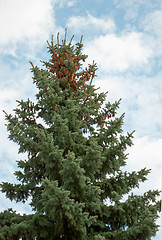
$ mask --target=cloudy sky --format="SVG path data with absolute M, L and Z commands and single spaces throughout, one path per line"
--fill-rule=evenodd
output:
M 129 171 L 134 170 L 138 170 L 144 167 L 151 168 L 152 172 L 148 177 L 148 181 L 142 184 L 135 192 L 141 194 L 150 189 L 161 189 L 162 131 L 162 47 L 161 43 L 162 39 L 162 4 L 161 0 L 108 0 L 11 0 L 0 0 L 0 139 L 0 182 L 5 181 L 16 182 L 13 172 L 16 170 L 16 160 L 24 158 L 24 155 L 18 155 L 18 146 L 14 143 L 9 141 L 4 118 L 3 109 L 9 113 L 13 113 L 13 109 L 16 108 L 16 99 L 20 100 L 29 98 L 34 101 L 37 90 L 33 84 L 29 61 L 32 61 L 34 65 L 41 66 L 40 60 L 48 60 L 50 56 L 48 54 L 46 40 L 51 40 L 51 35 L 54 35 L 55 40 L 58 31 L 62 37 L 66 26 L 68 29 L 68 39 L 75 33 L 74 44 L 83 34 L 84 51 L 88 56 L 87 64 L 95 60 L 98 66 L 97 76 L 94 83 L 101 88 L 101 91 L 108 91 L 108 101 L 115 101 L 122 98 L 119 114 L 125 112 L 125 118 L 124 131 L 128 132 L 135 130 L 134 146 L 128 149 L 129 155 L 127 167 Z M 0 212 L 5 209 L 11 207 L 21 213 L 26 212 L 30 212 L 30 208 L 26 205 L 12 203 L 6 199 L 4 195 L 0 194 Z M 153 239 L 160 240 L 160 233 Z

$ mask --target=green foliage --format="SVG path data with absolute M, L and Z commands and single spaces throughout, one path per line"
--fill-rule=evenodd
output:
M 26 202 L 30 196 L 30 204 L 33 210 L 33 214 L 21 216 L 11 209 L 0 214 L 0 239 L 46 240 L 56 240 L 60 239 L 71 240 L 84 240 L 88 239 L 103 240 L 131 240 L 135 239 L 142 240 L 151 239 L 156 233 L 158 227 L 155 223 L 160 209 L 160 203 L 157 199 L 160 191 L 149 191 L 142 196 L 133 195 L 130 190 L 139 187 L 139 183 L 145 181 L 150 171 L 145 168 L 138 171 L 129 173 L 121 169 L 126 163 L 127 156 L 125 152 L 128 146 L 132 146 L 133 133 L 123 134 L 122 128 L 124 115 L 116 116 L 120 104 L 120 100 L 113 103 L 105 102 L 107 93 L 97 93 L 95 87 L 92 83 L 97 69 L 95 62 L 84 69 L 83 64 L 87 56 L 82 53 L 83 43 L 78 43 L 74 46 L 70 43 L 66 44 L 66 35 L 61 45 L 58 40 L 55 46 L 52 39 L 51 45 L 48 42 L 48 49 L 51 56 L 49 62 L 43 62 L 44 70 L 32 65 L 33 81 L 38 89 L 36 96 L 36 104 L 29 100 L 25 101 L 18 101 L 18 107 L 14 109 L 15 115 L 5 113 L 9 135 L 9 139 L 19 144 L 19 153 L 28 153 L 28 159 L 16 161 L 20 170 L 15 171 L 15 175 L 20 184 L 12 184 L 4 181 L 0 186 L 3 193 L 11 200 Z M 128 193 L 128 199 L 124 201 L 123 197 Z

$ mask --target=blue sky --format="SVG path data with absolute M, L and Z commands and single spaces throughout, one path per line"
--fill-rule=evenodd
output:
M 11 114 L 16 106 L 16 99 L 22 99 L 26 100 L 28 97 L 34 101 L 37 90 L 33 84 L 29 61 L 32 61 L 34 65 L 41 66 L 40 60 L 48 60 L 49 56 L 46 47 L 47 47 L 46 40 L 50 40 L 53 33 L 55 41 L 58 30 L 62 38 L 66 26 L 68 29 L 68 40 L 74 34 L 74 44 L 83 34 L 84 52 L 88 55 L 87 64 L 95 60 L 98 66 L 97 76 L 94 82 L 96 85 L 101 87 L 100 91 L 108 91 L 108 101 L 114 101 L 122 98 L 119 114 L 125 112 L 125 119 L 124 130 L 130 132 L 135 130 L 134 146 L 127 150 L 129 154 L 127 170 L 138 170 L 145 166 L 152 169 L 147 182 L 141 184 L 140 189 L 135 190 L 136 193 L 141 194 L 149 189 L 161 189 L 162 131 L 162 47 L 161 43 L 162 37 L 162 4 L 161 0 L 141 0 L 137 1 L 133 0 L 66 0 L 13 0 L 0 0 L 0 112 L 1 123 L 0 126 L 1 136 L 0 147 L 0 181 L 5 181 L 16 182 L 13 173 L 16 169 L 16 160 L 24 158 L 24 155 L 17 155 L 18 145 L 9 141 L 2 109 Z M 4 195 L 0 194 L 0 212 L 5 209 L 11 207 L 21 213 L 30 211 L 27 205 L 17 204 L 6 199 Z M 160 232 L 154 239 L 160 239 Z M 158 222 L 160 225 L 160 218 Z

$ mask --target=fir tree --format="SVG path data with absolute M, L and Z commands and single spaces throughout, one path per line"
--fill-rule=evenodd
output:
M 19 153 L 27 153 L 28 159 L 16 161 L 19 170 L 14 172 L 20 184 L 14 184 L 6 182 L 1 183 L 1 190 L 10 200 L 26 202 L 30 196 L 33 214 L 21 215 L 10 209 L 0 213 L 0 240 L 7 240 L 16 239 L 31 240 L 83 240 L 90 239 L 102 240 L 106 239 L 113 240 L 144 240 L 149 239 L 156 234 L 158 227 L 156 223 L 160 209 L 160 201 L 156 198 L 160 195 L 158 190 L 148 191 L 142 196 L 133 194 L 132 189 L 139 187 L 139 183 L 145 181 L 150 171 L 145 168 L 137 172 L 129 172 L 122 170 L 126 164 L 127 156 L 125 152 L 128 146 L 132 146 L 133 132 L 124 134 L 122 129 L 124 115 L 117 117 L 117 110 L 120 104 L 120 100 L 113 103 L 106 102 L 107 93 L 99 93 L 92 83 L 96 73 L 97 67 L 95 63 L 89 64 L 87 68 L 82 67 L 87 57 L 82 52 L 83 45 L 82 41 L 72 46 L 72 40 L 66 44 L 66 30 L 63 42 L 59 44 L 59 34 L 56 45 L 52 40 L 48 47 L 51 57 L 48 62 L 43 61 L 43 70 L 32 64 L 33 82 L 39 90 L 36 96 L 36 104 L 29 100 L 25 101 L 18 101 L 18 107 L 14 109 L 15 115 L 5 113 L 10 139 L 19 145 Z M 123 197 L 128 194 L 128 198 L 124 202 Z

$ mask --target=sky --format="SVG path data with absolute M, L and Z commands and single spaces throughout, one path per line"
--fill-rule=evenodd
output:
M 88 56 L 86 63 L 90 63 L 94 60 L 98 65 L 97 76 L 93 83 L 103 92 L 108 91 L 107 101 L 113 102 L 122 99 L 118 115 L 125 113 L 123 130 L 126 132 L 131 132 L 135 129 L 134 140 L 134 145 L 127 150 L 129 154 L 126 167 L 128 171 L 139 170 L 144 167 L 152 170 L 145 183 L 140 184 L 140 188 L 134 190 L 136 194 L 141 194 L 150 189 L 161 189 L 161 182 L 162 168 L 161 164 L 162 152 L 162 43 L 162 0 L 155 0 L 77 0 L 0 0 L 0 167 L 0 181 L 16 182 L 13 172 L 17 169 L 16 160 L 24 159 L 24 155 L 18 154 L 18 146 L 9 140 L 5 124 L 3 109 L 8 113 L 13 113 L 13 109 L 17 106 L 16 100 L 26 100 L 29 98 L 34 101 L 37 90 L 33 82 L 29 61 L 32 61 L 34 65 L 41 66 L 40 60 L 48 60 L 50 57 L 47 51 L 47 45 L 46 40 L 51 41 L 52 34 L 56 42 L 58 31 L 62 39 L 66 27 L 68 32 L 67 38 L 70 40 L 73 34 L 75 35 L 73 43 L 75 44 L 83 36 L 84 51 Z M 19 203 L 11 202 L 0 192 L 0 212 L 11 207 L 21 213 L 30 211 L 28 204 L 23 205 Z M 155 237 L 151 239 L 160 240 L 160 230 Z M 162 221 L 158 219 L 158 225 Z

